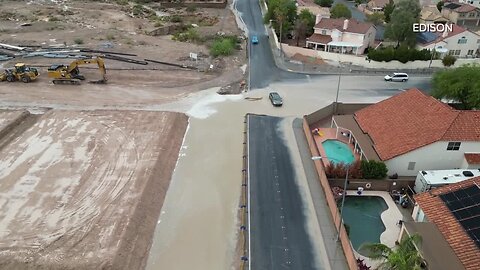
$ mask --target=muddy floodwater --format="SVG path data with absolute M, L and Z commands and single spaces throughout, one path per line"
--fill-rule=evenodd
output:
M 161 109 L 187 112 L 190 117 L 190 122 L 177 165 L 158 222 L 146 269 L 150 270 L 165 269 L 185 270 L 198 269 L 220 270 L 231 269 L 234 261 L 240 259 L 234 254 L 239 226 L 237 217 L 241 188 L 241 178 L 243 147 L 244 116 L 248 113 L 266 114 L 280 116 L 302 116 L 330 104 L 335 98 L 334 88 L 321 91 L 315 87 L 300 87 L 295 91 L 290 91 L 290 85 L 272 85 L 284 98 L 284 107 L 274 108 L 267 99 L 270 89 L 257 90 L 243 95 L 233 96 L 220 96 L 215 93 L 216 89 L 206 90 L 179 102 L 165 105 Z M 369 102 L 385 99 L 387 95 L 381 95 L 362 97 L 363 92 L 348 92 L 341 97 L 346 101 Z M 245 97 L 263 98 L 255 101 L 247 101 Z

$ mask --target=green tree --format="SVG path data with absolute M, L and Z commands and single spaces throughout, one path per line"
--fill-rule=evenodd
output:
M 397 42 L 397 46 L 404 44 L 410 47 L 414 46 L 416 42 L 416 33 L 413 32 L 412 26 L 414 23 L 418 23 L 420 14 L 420 7 L 418 1 L 414 0 L 401 0 L 396 6 L 391 16 L 390 23 L 387 24 L 385 31 L 385 37 L 389 39 Z
M 437 9 L 440 11 L 441 11 L 444 5 L 444 2 L 443 1 L 439 1 L 436 5 Z
M 383 14 L 381 13 L 376 12 L 371 14 L 366 14 L 366 21 L 373 23 L 375 25 L 379 25 L 383 23 L 384 19 L 385 19 Z
M 403 239 L 396 247 L 392 248 L 380 243 L 373 243 L 363 244 L 360 248 L 368 253 L 368 257 L 374 260 L 381 260 L 382 262 L 378 268 L 378 269 L 391 270 L 420 270 L 423 260 L 415 246 L 421 242 L 421 236 L 417 234 L 414 234 Z
M 347 19 L 352 17 L 351 11 L 349 10 L 347 6 L 341 3 L 337 3 L 332 7 L 330 12 L 331 14 L 331 18 L 347 18 Z
M 297 46 L 299 46 L 299 44 L 300 40 L 304 38 L 313 34 L 314 29 L 313 29 L 315 22 L 315 15 L 308 10 L 307 9 L 303 9 L 298 16 L 298 17 L 295 24 L 295 33 Z
M 390 22 L 391 16 L 392 13 L 395 8 L 395 5 L 393 0 L 390 0 L 388 4 L 386 4 L 383 11 L 385 19 L 385 22 L 388 23 Z
M 480 109 L 480 65 L 478 64 L 470 64 L 468 65 L 464 65 L 458 68 L 445 70 L 435 73 L 432 79 L 432 96 L 438 99 L 443 99 L 454 100 L 460 103 L 460 109 L 469 110 L 476 109 Z
M 268 24 L 271 22 L 276 32 L 281 40 L 293 27 L 297 17 L 297 7 L 295 2 L 290 0 L 268 0 L 267 2 L 268 10 L 264 17 L 264 23 Z
M 330 7 L 332 6 L 334 1 L 332 0 L 314 0 L 314 3 L 320 6 L 325 7 Z

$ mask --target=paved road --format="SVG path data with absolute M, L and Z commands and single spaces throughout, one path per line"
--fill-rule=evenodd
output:
M 306 224 L 306 219 L 298 185 L 296 183 L 294 169 L 288 149 L 285 145 L 279 130 L 279 124 L 282 118 L 266 116 L 248 116 L 249 131 L 248 135 L 249 147 L 250 202 L 251 230 L 251 270 L 260 270 L 299 269 L 305 270 L 316 269 L 313 251 L 313 246 L 307 233 Z
M 255 35 L 258 37 L 259 43 L 255 45 L 249 44 L 251 49 L 250 51 L 251 65 L 249 70 L 251 74 L 251 78 L 250 83 L 251 89 L 267 87 L 270 82 L 282 80 L 289 80 L 306 79 L 305 75 L 288 72 L 278 68 L 275 63 L 268 38 L 267 32 L 264 24 L 262 15 L 258 0 L 238 0 L 236 3 L 236 9 L 241 13 L 241 17 L 248 29 L 249 35 L 250 37 Z

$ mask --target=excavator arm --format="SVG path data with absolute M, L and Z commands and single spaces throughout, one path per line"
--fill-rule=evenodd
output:
M 79 70 L 79 66 L 83 65 L 96 64 L 97 65 L 102 76 L 101 80 L 94 81 L 90 81 L 90 83 L 102 84 L 107 82 L 106 73 L 106 69 L 104 60 L 100 57 L 94 57 L 96 58 L 84 59 L 79 59 L 72 62 L 67 66 L 61 65 L 55 65 L 50 68 L 48 73 L 49 77 L 53 78 L 53 84 L 80 84 L 80 80 L 86 79 L 80 74 Z
M 91 82 L 94 83 L 104 83 L 107 81 L 106 74 L 106 69 L 104 60 L 100 57 L 95 57 L 97 58 L 86 59 L 82 59 L 76 60 L 69 64 L 67 71 L 69 73 L 78 73 L 78 68 L 80 65 L 97 64 L 97 65 L 102 76 L 102 80 Z

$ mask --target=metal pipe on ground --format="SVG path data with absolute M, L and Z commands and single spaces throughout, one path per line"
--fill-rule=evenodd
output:
M 149 62 L 161 64 L 171 66 L 183 68 L 197 70 L 198 68 L 196 67 L 184 65 L 179 64 L 171 63 L 160 61 L 148 59 L 144 59 L 144 60 Z
M 131 63 L 136 64 L 144 65 L 148 65 L 148 62 L 139 60 L 132 59 L 115 55 L 107 54 L 99 56 L 106 59 L 107 59 L 119 61 Z

